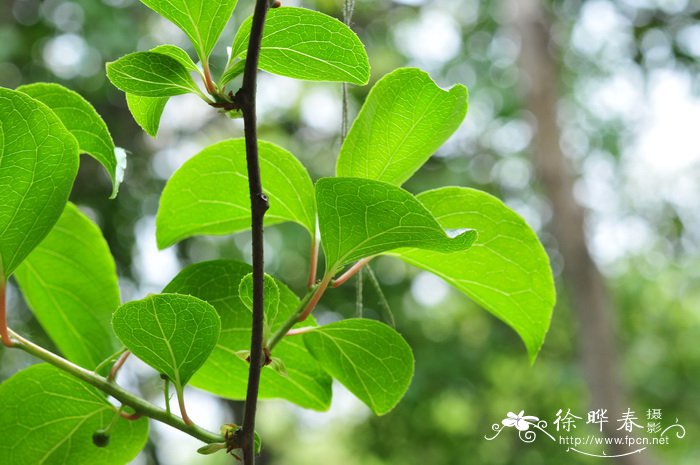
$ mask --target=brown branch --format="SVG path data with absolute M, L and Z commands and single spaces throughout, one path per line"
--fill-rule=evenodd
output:
M 253 310 L 250 361 L 248 381 L 243 422 L 240 432 L 240 441 L 245 465 L 254 465 L 255 459 L 254 434 L 258 395 L 263 358 L 263 337 L 264 315 L 263 301 L 264 273 L 263 224 L 264 214 L 269 207 L 268 200 L 263 192 L 259 165 L 256 108 L 257 74 L 264 24 L 269 6 L 269 0 L 256 0 L 255 8 L 253 16 L 242 85 L 235 98 L 243 114 L 247 165 L 251 206 L 252 232 L 253 290 Z

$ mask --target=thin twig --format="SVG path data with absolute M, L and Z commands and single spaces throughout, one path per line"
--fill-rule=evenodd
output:
M 333 281 L 332 287 L 336 288 L 342 285 L 357 273 L 372 260 L 373 257 L 368 257 L 362 259 L 358 261 L 353 265 L 344 273 L 339 277 Z
M 317 277 L 318 258 L 319 250 L 319 242 L 315 235 L 316 234 L 314 231 L 314 237 L 312 237 L 311 248 L 310 268 L 309 275 L 309 279 L 307 285 L 308 288 L 310 288 L 315 284 Z
M 363 273 L 363 269 L 360 269 L 357 274 L 356 289 L 356 315 L 359 319 L 363 317 L 363 283 L 364 279 Z
M 120 355 L 119 359 L 115 362 L 110 371 L 108 376 L 108 380 L 113 381 L 115 380 L 118 372 L 131 354 L 131 352 L 127 350 Z
M 145 416 L 161 422 L 186 433 L 206 443 L 219 443 L 224 442 L 224 437 L 220 434 L 213 433 L 193 424 L 188 425 L 179 417 L 169 414 L 164 410 L 127 391 L 115 383 L 89 370 L 83 368 L 43 348 L 24 338 L 8 328 L 8 333 L 13 340 L 13 347 L 24 351 L 56 367 L 110 395 L 123 404 L 133 408 L 135 412 L 132 417 L 136 415 Z
M 395 321 L 394 316 L 388 301 L 375 274 L 370 266 L 367 266 L 366 270 L 367 270 L 370 280 L 376 291 L 379 297 L 380 307 L 383 311 L 381 312 L 385 320 L 391 327 L 395 327 Z
M 245 465 L 255 465 L 254 433 L 260 377 L 263 361 L 263 343 L 264 309 L 263 304 L 264 274 L 263 223 L 265 213 L 269 207 L 268 200 L 263 192 L 259 164 L 256 108 L 257 75 L 264 23 L 269 6 L 269 0 L 256 0 L 249 39 L 247 56 L 243 76 L 242 87 L 234 97 L 243 114 L 252 223 L 253 293 L 253 311 L 249 373 L 243 421 L 240 441 Z

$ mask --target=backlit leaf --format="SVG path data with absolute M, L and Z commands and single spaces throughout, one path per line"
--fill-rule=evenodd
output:
M 151 295 L 143 300 L 130 302 L 118 308 L 113 317 L 113 327 L 120 340 L 132 353 L 170 379 L 178 389 L 184 387 L 192 376 L 207 359 L 219 339 L 221 323 L 216 311 L 210 304 L 190 295 L 166 294 Z
M 449 237 L 445 231 L 426 208 L 408 192 L 398 187 L 382 182 L 356 178 L 323 178 L 316 183 L 316 191 L 321 237 L 326 258 L 326 269 L 333 274 L 343 265 L 359 259 L 387 252 L 397 248 L 416 247 L 430 250 L 449 251 L 456 251 L 468 249 L 477 234 L 471 230 L 465 231 L 453 238 Z
M 490 312 L 513 328 L 521 337 L 533 362 L 543 342 L 549 326 L 556 295 L 552 273 L 547 255 L 535 234 L 522 218 L 493 196 L 477 190 L 457 187 L 447 187 L 419 194 L 418 198 L 445 228 L 471 227 L 477 231 L 478 237 L 472 247 L 465 251 L 446 254 L 427 250 L 400 250 L 395 253 L 409 263 L 436 274 L 466 294 Z
M 228 260 L 218 260 L 195 264 L 186 268 L 165 288 L 165 292 L 174 292 L 193 295 L 209 302 L 217 309 L 222 321 L 221 336 L 216 347 L 205 364 L 193 377 L 190 384 L 196 387 L 226 398 L 240 400 L 245 399 L 249 364 L 238 356 L 237 352 L 250 350 L 251 324 L 251 313 L 239 297 L 240 282 L 252 271 L 250 265 Z M 325 411 L 331 404 L 331 379 L 308 352 L 301 337 L 285 337 L 274 349 L 272 355 L 282 360 L 286 368 L 287 376 L 282 375 L 268 366 L 263 368 L 261 377 L 260 398 L 282 398 L 306 408 Z M 280 297 L 277 318 L 270 329 L 274 331 L 297 310 L 300 299 L 281 282 L 276 281 Z M 316 325 L 312 316 L 295 327 Z
M 443 90 L 436 85 L 426 72 L 413 68 L 400 68 L 386 75 L 374 85 L 344 142 L 337 163 L 337 175 L 373 179 L 400 185 L 410 178 L 457 129 L 466 115 L 468 104 L 467 88 L 459 84 L 448 90 Z
M 271 73 L 303 80 L 347 82 L 360 85 L 366 84 L 369 79 L 370 68 L 365 48 L 355 33 L 341 21 L 319 12 L 302 8 L 282 7 L 271 9 L 268 13 L 263 34 L 259 65 L 260 69 Z M 241 26 L 234 40 L 229 68 L 235 66 L 234 59 L 245 59 L 252 21 L 249 17 Z
M 65 127 L 71 132 L 78 142 L 80 151 L 91 156 L 101 163 L 111 178 L 113 187 L 111 198 L 116 197 L 126 166 L 126 157 L 119 156 L 105 122 L 90 103 L 77 93 L 58 84 L 50 83 L 36 83 L 19 87 L 18 90 L 47 105 L 59 118 Z
M 179 60 L 168 55 L 150 51 L 148 52 L 137 52 L 126 55 L 113 62 L 107 64 L 107 75 L 113 85 L 126 93 L 147 97 L 167 97 L 189 93 L 201 94 L 189 71 Z
M 244 139 L 235 139 L 214 144 L 188 160 L 168 181 L 162 195 L 156 219 L 157 239 L 159 248 L 165 248 L 187 237 L 206 234 L 222 235 L 249 229 L 251 224 L 245 145 Z M 267 225 L 290 221 L 300 224 L 313 234 L 315 230 L 315 203 L 312 183 L 306 169 L 292 154 L 272 143 L 259 141 L 260 163 L 265 192 L 269 199 L 270 208 L 264 217 Z
M 338 380 L 378 415 L 386 414 L 398 403 L 410 385 L 414 369 L 414 359 L 411 349 L 404 339 L 392 328 L 378 321 L 365 319 L 349 319 L 318 327 L 303 335 L 304 342 L 311 353 L 329 374 Z
M 77 142 L 53 111 L 43 104 L 21 92 L 0 88 L 0 282 L 4 282 L 22 261 L 44 238 L 63 212 L 77 172 L 79 162 Z
M 92 440 L 93 433 L 108 426 L 116 414 L 116 409 L 100 391 L 58 369 L 46 364 L 38 364 L 20 371 L 0 385 L 0 463 L 10 465 L 55 465 L 78 464 L 103 465 L 125 465 L 131 462 L 145 445 L 148 438 L 148 422 L 146 418 L 134 421 L 117 418 L 109 433 L 109 443 L 104 447 L 96 447 Z
M 98 227 L 69 202 L 61 217 L 49 234 L 16 270 L 15 277 L 32 311 L 50 337 L 66 358 L 91 370 L 117 350 L 118 346 L 111 327 L 111 316 L 120 303 L 116 267 L 107 244 Z
M 238 0 L 218 0 L 214 1 L 202 0 L 140 0 L 147 6 L 179 27 L 189 38 L 201 59 L 206 59 L 210 54 L 231 17 Z

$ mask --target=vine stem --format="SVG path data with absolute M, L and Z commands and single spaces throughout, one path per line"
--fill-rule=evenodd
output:
M 111 369 L 108 376 L 108 381 L 114 381 L 116 378 L 118 372 L 125 363 L 132 352 L 128 351 L 123 352 L 114 364 Z
M 269 0 L 256 0 L 252 21 L 246 61 L 243 76 L 241 89 L 236 93 L 235 100 L 243 115 L 247 166 L 251 204 L 253 281 L 253 306 L 251 344 L 249 374 L 240 441 L 245 465 L 255 465 L 255 452 L 254 435 L 260 377 L 263 363 L 264 325 L 264 309 L 263 305 L 264 287 L 264 267 L 263 222 L 265 213 L 269 207 L 268 200 L 263 191 L 260 172 L 258 148 L 256 106 L 257 76 L 263 29 L 269 6 Z
M 8 332 L 13 340 L 13 347 L 24 351 L 64 371 L 112 396 L 124 405 L 133 408 L 138 416 L 145 416 L 168 425 L 206 443 L 222 443 L 226 440 L 222 435 L 213 433 L 193 424 L 187 424 L 180 418 L 170 414 L 164 410 L 129 392 L 110 380 L 75 364 L 27 340 L 8 328 Z

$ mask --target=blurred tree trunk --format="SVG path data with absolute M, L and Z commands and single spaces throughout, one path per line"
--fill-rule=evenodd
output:
M 609 422 L 604 432 L 609 437 L 625 436 L 617 430 L 620 413 L 628 408 L 620 382 L 611 303 L 603 278 L 590 255 L 585 236 L 585 213 L 574 197 L 572 176 L 567 161 L 560 147 L 560 132 L 557 122 L 557 110 L 559 76 L 556 61 L 551 53 L 550 31 L 551 23 L 538 0 L 511 0 L 509 7 L 517 9 L 513 16 L 522 40 L 521 65 L 527 86 L 524 90 L 527 108 L 535 116 L 537 124 L 533 161 L 536 173 L 548 196 L 552 209 L 552 229 L 565 263 L 564 276 L 572 308 L 578 319 L 578 343 L 584 374 L 590 390 L 591 409 L 607 409 Z M 652 463 L 648 456 L 635 454 L 615 459 L 618 465 L 646 465 Z M 633 450 L 624 445 L 613 446 L 610 455 L 627 453 Z M 640 421 L 644 418 L 639 414 Z

